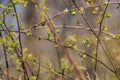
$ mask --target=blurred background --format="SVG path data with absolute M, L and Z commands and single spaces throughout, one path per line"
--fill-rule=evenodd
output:
M 101 44 L 97 45 L 97 39 L 93 33 L 89 28 L 89 26 L 86 22 L 83 17 L 78 11 L 74 12 L 77 9 L 74 3 L 75 2 L 78 7 L 82 7 L 84 11 L 84 15 L 89 23 L 97 35 L 100 27 L 99 20 L 102 16 L 102 11 L 103 13 L 106 7 L 106 5 L 105 4 L 107 0 L 44 0 L 46 7 L 50 9 L 46 12 L 53 22 L 56 30 L 61 30 L 58 34 L 61 40 L 65 41 L 69 36 L 71 36 L 75 35 L 77 40 L 77 44 L 78 50 L 83 51 L 92 56 L 95 57 L 96 48 L 98 45 L 98 59 L 109 67 L 113 70 L 114 70 L 112 65 L 111 64 L 102 47 L 101 48 Z M 120 40 L 114 38 L 120 34 L 120 7 L 119 9 L 120 4 L 120 0 L 110 0 L 110 2 L 107 9 L 105 17 L 102 24 L 102 32 L 100 38 L 116 70 L 118 74 L 119 76 L 120 74 Z M 38 58 L 42 57 L 41 58 L 42 61 L 51 62 L 56 70 L 60 70 L 62 64 L 60 60 L 64 59 L 68 61 L 69 64 L 69 60 L 67 60 L 67 56 L 65 54 L 62 47 L 58 46 L 59 47 L 55 48 L 55 43 L 45 40 L 44 39 L 40 40 L 38 38 L 31 36 L 22 35 L 22 45 L 23 47 L 28 49 L 28 53 L 32 54 L 33 55 Z M 84 66 L 86 69 L 85 74 L 87 71 L 90 76 L 92 80 L 95 74 L 98 76 L 98 80 L 112 80 L 111 77 L 113 77 L 113 73 L 111 72 L 100 63 L 98 61 L 97 70 L 95 73 L 95 69 L 95 61 L 89 57 L 81 54 L 76 54 L 79 52 L 70 49 L 71 54 L 76 61 L 80 66 Z M 27 0 L 28 2 L 27 6 L 25 8 L 24 6 L 20 4 L 16 5 L 20 23 L 20 25 L 25 27 L 25 30 L 29 30 L 33 28 L 36 25 L 41 23 L 42 22 L 41 18 L 41 12 L 35 5 L 31 0 Z M 50 31 L 48 27 L 46 26 L 43 27 L 41 25 L 38 27 L 42 27 L 42 28 L 32 30 L 32 34 L 38 36 L 48 37 L 48 31 Z M 18 30 L 16 20 L 12 15 L 15 11 L 10 11 L 12 12 L 7 15 L 6 16 L 6 22 L 8 27 L 10 24 L 14 24 L 16 26 L 12 29 L 14 30 Z M 0 62 L 5 66 L 3 51 L 2 47 L 1 45 L 0 52 Z M 0 0 L 0 4 L 7 5 L 11 2 L 8 0 Z M 39 4 L 41 4 L 43 0 L 39 0 Z M 4 9 L 0 8 L 0 12 L 4 11 L 2 10 Z M 67 13 L 63 13 L 66 11 L 71 11 Z M 76 78 L 76 75 L 72 76 Z

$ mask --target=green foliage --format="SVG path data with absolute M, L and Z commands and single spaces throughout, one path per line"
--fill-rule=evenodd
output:
M 89 4 L 93 4 L 94 2 L 94 0 L 87 0 Z
M 5 27 L 3 21 L 0 21 L 0 27 L 4 28 Z
M 90 40 L 91 42 L 90 38 L 86 38 L 86 39 L 82 41 L 82 44 L 88 47 L 90 46 Z
M 79 25 L 82 23 L 79 21 L 77 21 L 76 24 Z
M 56 48 L 58 48 L 58 45 L 53 46 Z
M 108 18 L 112 18 L 112 15 L 110 13 L 106 13 L 105 17 L 106 16 Z
M 72 64 L 78 65 L 75 63 L 71 63 L 70 59 L 69 61 L 69 56 L 71 56 L 72 60 L 75 58 L 79 65 L 80 62 L 79 68 L 81 71 L 85 71 L 85 75 L 89 66 L 84 60 L 90 58 L 91 61 L 87 63 L 95 63 L 97 58 L 95 55 L 96 55 L 97 52 L 99 54 L 99 49 L 96 53 L 97 50 L 93 50 L 95 49 L 101 45 L 101 43 L 98 45 L 93 49 L 91 45 L 92 41 L 95 42 L 92 44 L 95 44 L 98 40 L 96 37 L 86 32 L 87 35 L 79 35 L 80 37 L 81 43 L 78 42 L 78 38 L 76 34 L 67 36 L 65 40 L 63 42 L 61 38 L 59 38 L 59 34 L 63 28 L 61 29 L 57 28 L 60 26 L 53 28 L 55 29 L 46 31 L 45 36 L 37 35 L 33 34 L 33 30 L 40 31 L 37 29 L 41 29 L 41 25 L 42 26 L 46 26 L 46 23 L 48 20 L 47 27 L 42 27 L 43 28 L 47 29 L 51 26 L 48 25 L 54 25 L 53 21 L 55 17 L 63 15 L 71 14 L 76 20 L 75 25 L 76 23 L 77 27 L 72 27 L 72 29 L 78 29 L 79 25 L 80 27 L 80 33 L 83 34 L 81 30 L 91 31 L 92 33 L 95 32 L 97 36 L 99 31 L 99 27 L 98 25 L 97 29 L 92 28 L 92 23 L 88 23 L 90 22 L 87 15 L 91 13 L 85 13 L 88 8 L 92 9 L 92 12 L 95 17 L 97 25 L 102 24 L 102 32 L 101 30 L 102 35 L 97 37 L 100 37 L 103 42 L 106 43 L 111 39 L 109 32 L 108 33 L 109 27 L 106 23 L 104 24 L 103 24 L 105 19 L 108 20 L 108 19 L 113 17 L 113 15 L 109 13 L 108 12 L 108 11 L 105 12 L 105 16 L 103 18 L 104 9 L 102 8 L 108 4 L 108 0 L 101 1 L 101 4 L 96 5 L 97 1 L 93 0 L 86 0 L 85 3 L 86 6 L 80 8 L 78 3 L 78 7 L 72 4 L 72 7 L 73 8 L 68 8 L 71 4 L 65 1 L 65 5 L 66 3 L 68 7 L 65 7 L 61 10 L 60 14 L 59 11 L 56 15 L 50 16 L 49 17 L 48 11 L 52 9 L 50 9 L 46 6 L 50 6 L 46 4 L 47 0 L 40 0 L 39 4 L 36 0 L 31 0 L 33 3 L 36 10 L 40 10 L 40 21 L 34 25 L 38 24 L 38 26 L 35 26 L 35 29 L 32 28 L 28 30 L 24 27 L 27 27 L 20 23 L 22 23 L 19 17 L 17 11 L 19 10 L 15 10 L 14 7 L 17 9 L 15 5 L 20 5 L 24 6 L 24 8 L 28 6 L 29 8 L 28 4 L 29 0 L 11 0 L 14 1 L 7 4 L 9 5 L 6 5 L 0 4 L 0 7 L 2 12 L 0 12 L 0 40 L 0 46 L 2 46 L 4 56 L 8 59 L 8 62 L 6 61 L 5 60 L 6 64 L 8 63 L 8 67 L 5 69 L 11 69 L 11 65 L 9 62 L 11 62 L 15 65 L 14 67 L 17 72 L 20 73 L 20 78 L 22 74 L 22 78 L 25 77 L 25 80 L 28 80 L 28 76 L 27 78 L 26 73 L 27 71 L 30 80 L 35 80 L 37 79 L 37 75 L 46 75 L 43 80 L 53 79 L 57 80 L 55 79 L 70 78 L 68 79 L 74 78 L 75 80 L 79 80 L 78 76 L 76 75 L 75 66 Z M 59 58 L 58 62 L 60 66 L 60 69 L 58 70 L 54 67 L 56 67 L 57 63 L 54 64 L 50 61 L 45 59 L 41 60 L 44 56 L 41 56 L 41 52 L 39 52 L 40 57 L 36 56 L 35 50 L 35 52 L 31 54 L 29 48 L 25 48 L 24 44 L 22 42 L 23 36 L 31 37 L 31 36 L 40 40 L 45 40 L 55 44 L 54 45 L 55 50 L 58 50 L 57 57 Z M 16 27 L 14 23 L 9 23 L 8 24 L 6 20 L 9 15 L 19 20 L 17 22 L 17 27 L 20 28 L 20 32 L 19 30 L 13 31 L 14 27 Z M 59 54 L 60 48 L 62 48 L 64 52 L 65 47 L 67 47 L 71 54 L 72 53 L 76 53 L 74 54 L 70 55 L 65 54 L 64 55 L 65 57 L 61 59 L 61 54 Z M 2 60 L 0 63 L 0 75 L 9 77 L 8 76 L 1 72 L 5 72 L 2 65 Z M 112 80 L 117 80 L 115 74 L 118 72 L 113 71 L 113 76 L 110 76 Z M 120 36 L 119 31 L 118 34 L 113 38 L 117 40 L 116 41 L 120 39 Z M 120 52 L 120 51 L 115 48 L 114 47 L 114 51 L 110 51 L 117 54 Z M 42 46 L 43 51 L 47 52 L 46 46 Z M 74 56 L 79 55 L 81 60 L 80 61 Z M 120 5 L 118 3 L 116 9 L 119 9 Z M 81 15 L 82 16 L 79 18 L 76 18 L 77 15 Z M 81 29 L 81 25 L 85 26 L 85 27 Z M 13 78 L 17 76 L 11 74 Z M 84 22 L 80 19 L 82 17 L 84 20 Z M 87 26 L 81 23 L 87 23 Z M 105 64 L 104 67 L 106 66 L 110 67 L 109 66 Z M 86 39 L 82 40 L 84 36 L 85 38 Z M 101 51 L 102 46 L 100 46 L 100 49 Z M 47 53 L 42 53 L 42 55 L 46 54 Z M 101 19 L 104 19 L 102 23 Z M 68 59 L 66 59 L 66 55 L 67 55 Z M 89 56 L 93 56 L 95 58 L 93 58 Z M 45 55 L 48 57 L 49 57 L 49 55 Z M 117 67 L 114 68 L 119 68 L 119 66 Z M 36 50 L 38 49 L 32 48 Z M 101 57 L 102 53 L 100 53 Z M 90 74 L 88 73 L 88 75 L 92 75 Z M 57 34 L 58 36 L 54 35 Z M 97 40 L 96 41 L 96 42 L 93 41 Z M 81 54 L 75 54 L 79 53 Z M 89 53 L 88 54 L 88 55 L 85 54 Z M 99 76 L 99 75 L 100 74 L 96 75 Z M 51 75 L 50 76 L 50 77 L 47 76 Z M 92 20 L 94 19 L 89 19 Z M 68 28 L 67 26 L 66 29 Z M 106 35 L 107 32 L 107 37 Z M 57 40 L 59 39 L 60 41 Z M 38 46 L 40 45 L 35 45 Z M 90 67 L 91 69 L 91 64 Z M 99 55 L 98 56 L 99 59 Z
M 99 15 L 97 18 L 97 23 L 100 24 L 101 22 L 101 17 Z
M 25 8 L 27 6 L 28 2 L 27 0 L 14 0 L 13 3 L 17 5 L 18 4 L 22 4 Z
M 12 8 L 11 7 L 7 7 L 6 10 L 6 14 L 10 13 L 12 10 Z
M 10 29 L 14 28 L 14 24 L 10 24 L 9 29 Z
M 20 26 L 20 30 L 25 30 L 25 26 Z
M 23 72 L 23 69 L 21 67 L 17 67 L 16 70 L 16 71 L 21 72 Z
M 83 7 L 80 7 L 79 13 L 82 14 L 86 13 L 85 12 Z
M 97 14 L 99 11 L 99 7 L 95 7 L 93 11 L 92 12 L 93 14 Z
M 48 39 L 53 41 L 54 39 L 54 38 L 53 34 L 49 31 L 48 32 Z
M 104 41 L 109 41 L 110 39 L 110 37 L 106 36 L 104 36 Z
M 116 7 L 116 9 L 119 9 L 120 8 L 120 4 L 119 3 Z
M 1 4 L 0 3 L 0 8 L 6 9 L 6 6 Z
M 70 46 L 73 45 L 77 44 L 77 40 L 76 35 L 70 35 L 72 36 L 68 36 L 65 40 L 66 45 Z
M 30 80 L 36 80 L 38 78 L 36 76 L 32 76 Z
M 104 25 L 106 26 L 103 26 L 102 31 L 108 31 L 108 26 Z
M 71 13 L 73 16 L 77 14 L 77 11 L 75 10 L 74 9 Z
M 46 13 L 46 12 L 50 9 L 46 7 L 45 0 L 41 0 L 40 4 L 42 7 L 43 11 L 40 12 L 41 20 L 42 23 L 41 24 L 43 27 L 45 24 L 45 20 L 47 16 Z
M 27 34 L 27 36 L 32 36 L 32 32 L 30 31 L 28 31 Z
M 67 13 L 69 11 L 68 8 L 66 8 L 62 11 L 65 13 Z
M 118 34 L 113 38 L 117 40 L 120 39 L 120 34 Z
M 15 60 L 16 56 L 16 54 L 15 53 L 11 53 L 10 58 L 10 60 Z
M 73 48 L 72 49 L 77 51 L 78 50 L 77 43 L 77 36 L 75 35 L 70 35 L 72 36 L 68 36 L 65 40 L 64 43 L 65 41 L 66 46 Z
M 41 24 L 41 26 L 45 26 L 45 22 L 43 18 L 44 23 L 43 21 Z
M 63 73 L 63 74 L 68 70 L 69 66 L 67 60 L 66 61 L 63 57 L 63 59 L 61 59 L 61 73 Z
M 0 63 L 0 71 L 2 71 L 2 65 Z
M 58 33 L 60 33 L 60 30 L 58 29 L 55 31 Z

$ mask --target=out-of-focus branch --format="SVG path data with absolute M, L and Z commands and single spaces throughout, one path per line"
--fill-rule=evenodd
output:
M 26 76 L 29 80 L 29 76 L 27 70 L 27 69 L 23 60 L 23 50 L 22 45 L 21 36 L 20 23 L 19 21 L 17 12 L 16 7 L 13 1 L 11 0 L 9 1 L 11 2 L 13 6 L 13 10 L 14 10 L 17 23 L 18 30 L 19 34 L 19 42 L 21 55 L 22 63 L 22 67 L 24 71 L 24 79 L 26 79 Z
M 7 76 L 8 80 L 12 80 L 10 78 L 10 75 L 9 64 L 7 56 L 6 48 L 5 47 L 5 43 L 2 44 L 3 48 L 4 54 L 6 66 L 7 72 Z M 0 34 L 0 38 L 3 38 L 2 35 L 1 31 Z
M 101 46 L 103 49 L 104 52 L 105 52 L 105 54 L 109 60 L 113 68 L 114 68 L 115 74 L 119 80 L 120 79 L 117 73 L 113 63 L 112 63 L 110 56 L 108 54 L 106 48 L 104 46 L 100 38 L 99 35 L 96 34 L 95 31 L 92 28 L 91 24 L 88 21 L 85 15 L 84 15 L 83 11 L 81 12 L 81 15 L 85 21 L 86 22 L 92 33 L 95 35 L 95 36 L 98 40 L 101 45 Z M 74 6 L 77 8 L 77 10 L 81 11 L 81 9 L 78 6 L 74 0 L 71 1 L 73 2 Z M 105 11 L 104 10 L 103 16 L 101 21 L 103 21 L 104 20 L 104 16 L 106 12 L 106 10 L 109 4 L 107 4 L 107 6 L 105 7 Z M 100 27 L 102 27 L 102 23 L 100 24 Z M 111 1 L 109 0 L 108 3 Z M 101 28 L 100 28 L 101 29 Z M 101 31 L 101 30 L 100 30 Z M 98 45 L 98 44 L 97 45 Z M 95 78 L 94 79 L 95 79 Z
M 74 59 L 71 55 L 67 47 L 64 46 L 65 45 L 63 41 L 61 40 L 60 39 L 55 31 L 55 29 L 53 23 L 52 23 L 50 18 L 47 14 L 42 8 L 39 4 L 37 0 L 34 0 L 35 4 L 37 5 L 41 12 L 42 10 L 46 15 L 48 17 L 45 17 L 46 19 L 45 18 L 47 26 L 50 28 L 51 32 L 54 36 L 54 38 L 57 40 L 55 40 L 58 45 L 59 45 L 59 43 L 61 44 L 65 47 L 63 47 L 64 51 L 72 65 L 73 65 L 80 79 L 81 80 L 86 80 L 85 76 L 81 70 L 80 69 L 78 65 Z
M 85 6 L 85 8 L 98 7 L 107 5 L 106 3 L 102 3 L 102 4 L 91 5 L 89 6 Z M 117 2 L 109 2 L 108 5 L 118 4 L 120 4 L 120 1 L 115 1 Z

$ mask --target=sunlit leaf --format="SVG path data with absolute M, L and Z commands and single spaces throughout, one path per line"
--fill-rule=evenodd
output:
M 76 15 L 77 13 L 77 11 L 72 11 L 71 13 L 72 15 Z
M 107 18 L 111 18 L 113 16 L 109 13 L 105 13 L 107 14 L 105 15 Z
M 30 30 L 28 33 L 27 31 L 27 36 L 32 36 L 32 32 Z
M 30 80 L 36 80 L 38 78 L 36 76 L 32 76 Z

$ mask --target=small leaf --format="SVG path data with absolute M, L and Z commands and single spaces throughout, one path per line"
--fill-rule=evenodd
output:
M 20 26 L 20 30 L 25 30 L 25 27 L 24 26 Z
M 103 2 L 107 5 L 108 3 L 108 1 Z
M 97 23 L 100 24 L 101 22 L 101 18 L 99 17 L 97 17 Z
M 30 60 L 32 58 L 32 54 L 26 54 L 28 55 L 24 58 L 27 60 Z
M 59 46 L 57 45 L 53 46 L 56 48 Z
M 72 11 L 71 13 L 72 15 L 76 15 L 78 13 L 76 11 Z
M 9 29 L 12 29 L 14 26 L 14 24 L 10 24 Z
M 67 7 L 66 10 L 65 8 L 63 12 L 67 13 L 68 11 Z
M 76 46 L 72 46 L 72 47 L 76 52 L 78 49 L 78 47 Z
M 28 31 L 30 32 L 27 32 L 27 36 L 32 36 L 32 32 Z
M 6 14 L 10 13 L 12 10 L 12 8 L 11 7 L 7 7 L 6 10 Z
M 95 59 L 91 59 L 92 64 L 94 61 L 95 63 Z
M 17 36 L 15 32 L 10 32 L 10 35 L 13 37 Z
M 23 53 L 26 53 L 28 50 L 28 48 L 24 48 L 23 51 Z
M 50 40 L 54 40 L 54 37 L 50 31 L 48 31 L 48 39 Z
M 86 58 L 86 55 L 84 54 L 81 56 L 84 58 Z
M 45 21 L 41 23 L 41 26 L 45 26 Z
M 76 24 L 79 25 L 81 24 L 80 21 L 77 21 Z
M 109 37 L 105 36 L 104 39 L 105 41 L 109 41 L 111 39 Z
M 107 31 L 108 30 L 108 26 L 104 26 L 102 30 L 103 31 Z
M 120 34 L 118 34 L 113 38 L 117 40 L 120 39 Z
M 117 9 L 119 9 L 120 8 L 120 4 L 118 4 L 116 8 Z
M 21 65 L 21 59 L 17 59 L 16 62 L 17 65 Z
M 13 48 L 18 47 L 16 46 L 20 43 L 16 42 L 12 42 L 11 41 L 10 46 Z
M 38 78 L 36 76 L 32 76 L 31 79 L 32 80 L 36 80 Z
M 0 3 L 0 8 L 6 9 L 5 8 L 7 7 L 5 6 L 1 4 Z
M 18 67 L 16 69 L 17 71 L 22 72 L 24 70 L 22 68 Z
M 81 70 L 86 70 L 85 67 L 81 66 L 80 67 Z
M 42 38 L 43 37 L 39 36 L 39 40 L 42 40 Z
M 89 44 L 90 42 L 90 38 L 86 38 L 86 39 L 82 41 L 83 46 L 85 44 Z
M 13 53 L 10 55 L 10 59 L 13 60 L 14 60 L 16 56 L 15 53 Z
M 15 14 L 15 13 L 13 13 L 12 15 L 14 18 Z
M 80 7 L 80 12 L 79 10 L 80 14 L 82 14 L 84 13 L 84 8 L 82 7 Z
M 36 62 L 38 60 L 36 58 L 32 58 L 32 61 Z
M 71 35 L 73 36 L 68 36 L 65 40 L 65 44 L 70 47 L 71 47 L 77 44 L 77 40 L 76 35 Z
M 0 21 L 0 27 L 4 28 L 4 24 L 3 21 Z
M 55 31 L 58 33 L 60 33 L 60 30 L 58 29 Z
M 113 16 L 109 13 L 105 13 L 107 14 L 105 15 L 107 18 L 111 18 Z

